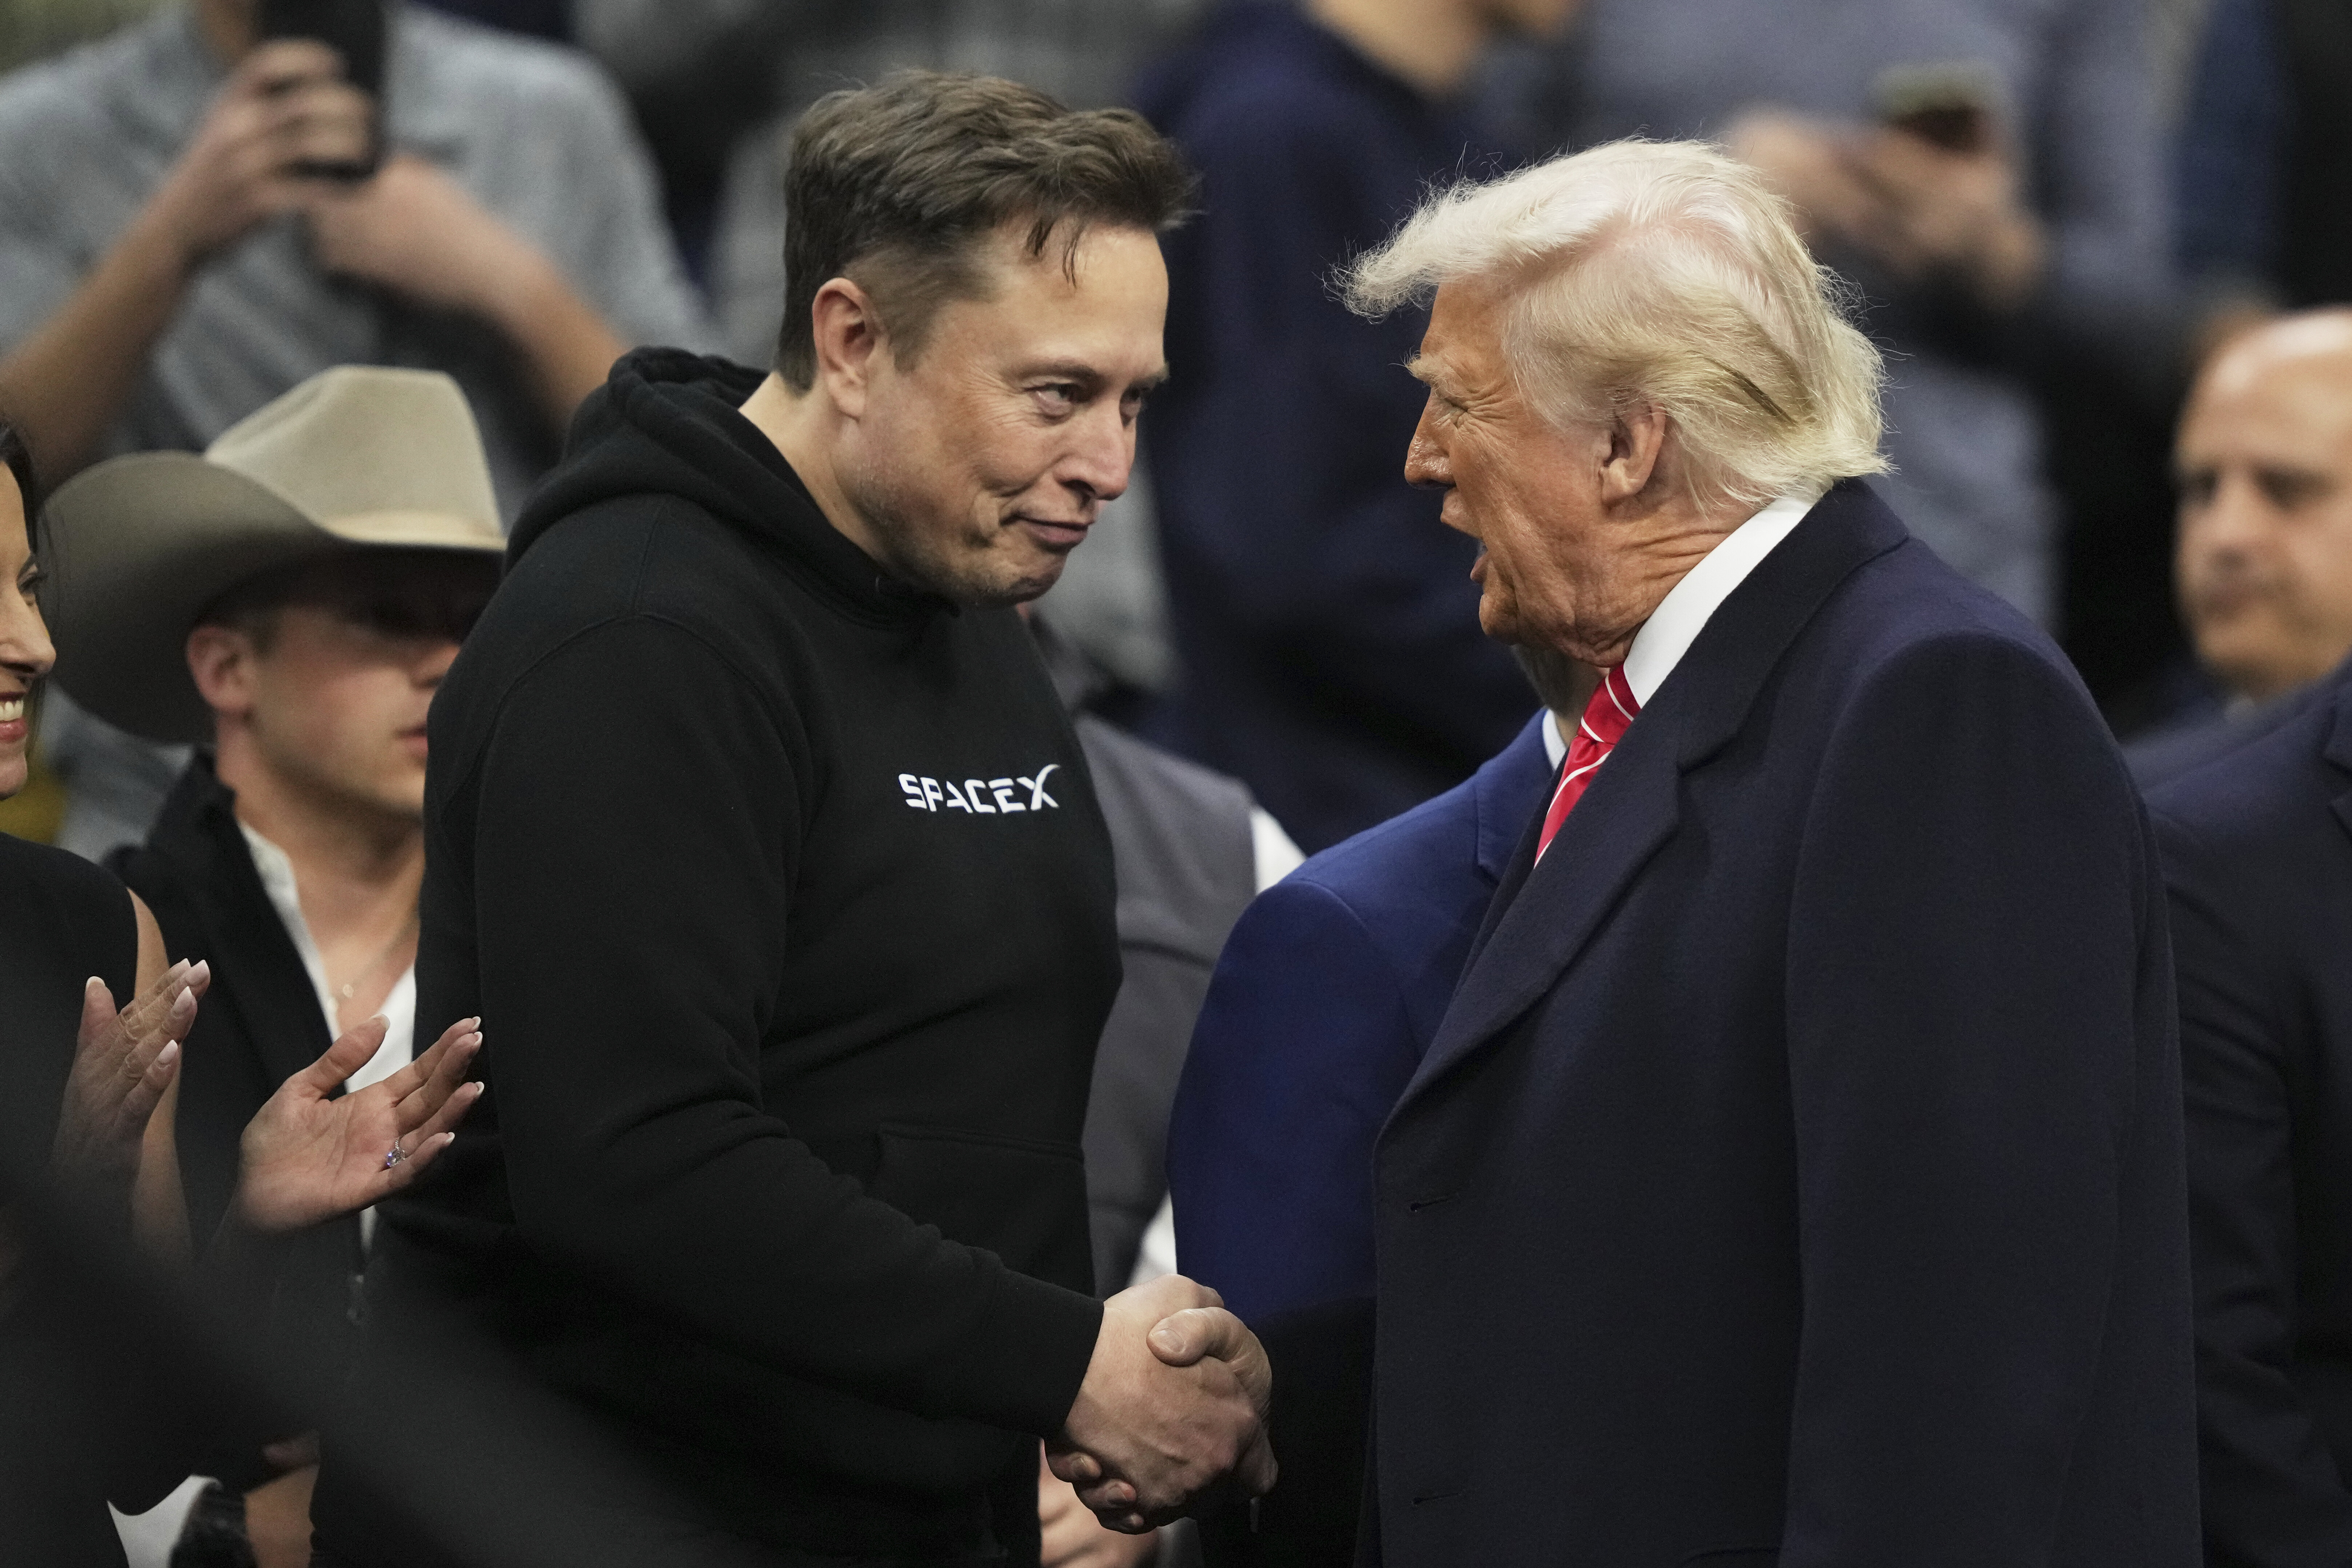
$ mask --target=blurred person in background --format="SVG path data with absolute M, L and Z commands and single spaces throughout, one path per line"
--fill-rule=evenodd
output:
M 320 1554 L 338 1564 L 460 1562 L 342 1458 L 345 1431 L 394 1445 L 425 1495 L 534 1520 L 556 1502 L 490 1427 L 464 1416 L 479 1368 L 526 1380 L 675 1495 L 667 1505 L 606 1504 L 596 1523 L 611 1549 L 660 1561 L 1034 1563 L 1039 1548 L 1038 1441 L 1097 1513 L 1139 1533 L 1225 1472 L 1263 1491 L 1265 1366 L 1254 1337 L 1189 1281 L 1161 1280 L 1097 1301 L 1080 1144 L 1093 1054 L 1118 983 L 1112 854 L 1078 744 L 1013 606 L 1045 592 L 1128 470 L 1139 403 L 1159 377 L 1165 283 L 1156 234 L 1181 216 L 1192 183 L 1176 152 L 1131 113 L 1076 111 L 1002 79 L 910 72 L 823 99 L 795 128 L 784 323 L 768 372 L 668 350 L 629 355 L 582 412 L 568 456 L 518 523 L 506 577 L 433 704 L 418 1013 L 502 1017 L 481 1145 L 385 1217 L 370 1265 L 368 1347 L 326 1449 L 314 1511 Z M 423 1386 L 458 1416 L 382 1433 L 377 1416 Z
M 2198 379 L 2179 426 L 2175 465 L 2179 492 L 2175 588 L 2194 643 L 2197 670 L 2179 681 L 2171 725 L 2135 744 L 2134 761 L 2145 782 L 2153 782 L 2229 741 L 2226 734 L 2287 694 L 2330 673 L 2352 652 L 2352 309 L 2334 308 L 2286 316 L 2244 329 L 2217 349 Z
M 639 102 L 679 100 L 687 120 L 711 123 L 707 96 L 715 82 L 723 102 L 742 102 L 742 90 L 727 87 L 748 67 L 768 73 L 766 115 L 733 142 L 712 223 L 709 278 L 725 350 L 746 364 L 765 362 L 775 340 L 783 290 L 785 233 L 784 179 L 791 127 L 816 97 L 848 84 L 874 81 L 897 68 L 969 71 L 1022 82 L 1081 110 L 1124 103 L 1134 68 L 1194 22 L 1213 0 L 877 0 L 849 5 L 835 0 L 576 0 L 577 36 L 627 83 Z
M 171 952 L 207 962 L 215 981 L 190 1041 L 175 1124 L 184 1182 L 197 1234 L 210 1234 L 231 1203 L 241 1130 L 283 1080 L 363 1020 L 383 1014 L 387 1037 L 352 1090 L 393 1074 L 413 1057 L 426 706 L 493 585 L 504 544 L 486 461 L 463 393 L 440 372 L 352 366 L 321 372 L 231 428 L 203 455 L 149 453 L 109 460 L 68 482 L 48 507 L 54 615 L 67 685 L 93 714 L 148 740 L 198 746 L 144 844 L 107 862 L 156 913 Z M 356 1215 L 303 1236 L 268 1279 L 249 1281 L 291 1376 L 315 1392 L 283 1430 L 221 1434 L 194 1467 L 244 1500 L 242 1509 L 206 1498 L 212 1534 L 248 1535 L 265 1568 L 307 1560 L 315 1429 L 354 1352 L 367 1229 Z
M 1436 525 L 1437 500 L 1402 483 L 1395 460 L 1412 433 L 1421 399 L 1394 374 L 1420 332 L 1415 311 L 1373 324 L 1353 318 L 1328 289 L 1331 268 L 1384 238 L 1433 182 L 1479 170 L 1496 156 L 1464 117 L 1458 100 L 1487 46 L 1501 36 L 1556 31 L 1573 12 L 1573 0 L 1310 0 L 1307 5 L 1231 4 L 1188 47 L 1147 71 L 1136 101 L 1202 172 L 1202 216 L 1170 239 L 1169 382 L 1145 430 L 1177 653 L 1177 687 L 1150 731 L 1181 752 L 1243 779 L 1305 849 L 1313 853 L 1460 782 L 1524 726 L 1530 693 L 1507 652 L 1478 632 L 1472 542 Z
M 2352 1255 L 2343 1219 L 2352 1203 L 2352 1103 L 2344 1089 L 2352 1067 L 2352 663 L 2346 663 L 2227 735 L 2223 743 L 2147 791 L 2169 892 L 2187 1111 L 2189 1223 L 2196 1301 L 2202 1522 L 2208 1563 L 2231 1568 L 2316 1568 L 2352 1560 L 2352 1396 L 2343 1349 L 2352 1333 Z
M 506 514 L 552 458 L 570 411 L 630 344 L 701 341 L 702 316 L 666 234 L 650 171 L 616 92 L 576 53 L 487 30 L 392 0 L 189 0 L 103 42 L 10 76 L 0 94 L 0 401 L 17 412 L 45 472 L 59 477 L 109 454 L 196 448 L 317 371 L 346 361 L 434 367 L 455 375 L 474 407 Z M 92 856 L 142 835 L 179 764 L 54 704 L 46 749 L 75 793 L 61 841 Z
M 2352 12 L 2334 0 L 2213 0 L 2191 75 L 2174 162 L 2179 263 L 2205 310 L 2221 326 L 2263 311 L 2352 302 Z
M 460 1085 L 478 1037 L 457 1027 L 420 1060 L 362 1092 L 330 1099 L 337 1084 L 366 1066 L 384 1034 L 379 1019 L 346 1032 L 273 1090 L 236 1132 L 230 1197 L 215 1224 L 192 1235 L 178 1176 L 173 1118 L 183 1050 L 212 977 L 205 961 L 166 963 L 166 943 L 147 906 L 106 873 L 66 852 L 0 836 L 0 990 L 8 1009 L 0 1048 L 0 1540 L 46 1568 L 122 1563 L 104 1500 L 143 1508 L 184 1471 L 184 1443 L 213 1414 L 182 1400 L 174 1369 L 155 1363 L 152 1345 L 110 1342 L 96 1353 L 79 1327 L 121 1305 L 80 1299 L 76 1265 L 57 1246 L 101 1256 L 127 1237 L 164 1270 L 182 1273 L 198 1255 L 234 1272 L 312 1227 L 396 1190 L 432 1163 L 478 1091 Z M 26 449 L 13 428 L 0 424 L 0 798 L 16 793 L 26 778 L 25 706 L 54 664 L 27 530 L 38 501 Z
M 2043 479 L 2044 441 L 2029 377 L 2041 360 L 2075 354 L 2133 361 L 2168 305 L 2165 194 L 2147 57 L 2147 0 L 1589 0 L 1578 36 L 1554 63 L 1553 102 L 1538 113 L 1549 139 L 1571 148 L 1629 134 L 1719 138 L 1798 205 L 1814 251 L 1860 289 L 1865 329 L 1890 353 L 1886 409 L 1892 474 L 1875 481 L 1919 537 L 1954 567 L 2049 626 L 2058 621 L 2062 520 Z
M 1507 747 L 1455 789 L 1323 852 L 1251 904 L 1220 956 L 1185 1066 L 1167 1137 L 1180 1264 L 1255 1326 L 1286 1378 L 1274 1425 L 1285 1480 L 1244 1522 L 1228 1508 L 1202 1517 L 1211 1563 L 1354 1563 L 1370 1394 L 1371 1312 L 1375 1288 L 1373 1151 L 1381 1128 L 1433 1038 L 1489 904 L 1521 836 L 1534 825 L 1598 680 L 1596 673 L 1548 649 L 1516 650 L 1545 706 Z

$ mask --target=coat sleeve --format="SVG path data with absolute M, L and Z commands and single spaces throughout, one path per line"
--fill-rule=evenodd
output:
M 2179 997 L 2188 1144 L 2205 1531 L 2215 1561 L 2246 1568 L 2296 1568 L 2352 1562 L 2352 1494 L 2312 1410 L 2293 1379 L 2300 1256 L 2294 1150 L 2294 1027 L 2278 987 L 2279 966 L 2263 935 L 2272 923 L 2210 845 L 2159 810 L 2156 823 L 2168 890 Z
M 1862 678 L 1832 729 L 1802 830 L 1789 933 L 1787 1013 L 1803 1310 L 1795 1375 L 1782 1568 L 1871 1563 L 1947 1564 L 2052 1562 L 2066 1480 L 2097 1377 L 2125 1255 L 2147 1247 L 2126 1183 L 2141 1117 L 2175 1117 L 2168 1146 L 2178 1160 L 2178 1120 L 2160 1003 L 2161 908 L 2137 799 L 2089 700 L 2044 652 L 1985 632 L 1927 640 Z M 2189 1370 L 2184 1322 L 2179 1368 L 2184 1483 Z M 2170 1237 L 2175 1261 L 2185 1270 L 2185 1238 Z
M 1216 1289 L 1244 1319 L 1372 1292 L 1372 1148 L 1380 1129 L 1413 1071 L 1417 1058 L 1396 973 L 1347 904 L 1322 885 L 1293 877 L 1259 896 L 1238 922 L 1220 958 L 1192 1037 L 1171 1124 L 1168 1164 L 1181 1270 Z
M 508 695 L 477 768 L 472 824 L 457 859 L 471 862 L 486 1058 L 515 1223 L 529 1244 L 703 1339 L 794 1375 L 927 1416 L 960 1416 L 1047 1436 L 1058 1431 L 1092 1354 L 1100 1310 L 1090 1298 L 1008 1270 L 992 1254 L 946 1240 L 831 1170 L 788 1130 L 793 1108 L 764 1092 L 761 1049 L 776 1018 L 808 763 L 788 721 L 744 677 L 684 629 L 639 617 L 583 633 L 551 655 Z

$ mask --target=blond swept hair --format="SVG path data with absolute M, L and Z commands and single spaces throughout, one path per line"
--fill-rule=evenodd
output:
M 1810 255 L 1788 204 L 1752 171 L 1707 143 L 1622 140 L 1561 157 L 1490 182 L 1465 182 L 1433 194 L 1388 242 L 1343 267 L 1339 281 L 1351 309 L 1381 316 L 1457 279 L 1496 283 L 1507 290 L 1503 349 L 1521 392 L 1540 415 L 1559 427 L 1608 422 L 1630 409 L 1655 407 L 1678 429 L 1688 482 L 1698 497 L 1758 505 L 1786 492 L 1888 468 L 1880 450 L 1882 361 L 1875 347 L 1847 319 L 1847 287 Z

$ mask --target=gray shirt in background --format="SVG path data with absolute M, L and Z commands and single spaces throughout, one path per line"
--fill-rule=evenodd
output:
M 1887 449 L 1898 471 L 1882 484 L 1906 523 L 1953 566 L 2048 624 L 2056 611 L 2056 507 L 2042 481 L 2040 418 L 2020 370 L 2031 351 L 2130 353 L 2165 306 L 2167 225 L 2147 39 L 2147 0 L 1590 0 L 1576 37 L 1559 57 L 1554 102 L 1540 130 L 1554 144 L 1576 147 L 1626 135 L 1720 137 L 1743 110 L 1767 105 L 1860 125 L 1877 120 L 1879 81 L 1891 67 L 1959 67 L 1981 72 L 1996 86 L 2020 152 L 2027 203 L 2047 227 L 2052 266 L 2040 300 L 2017 321 L 1992 324 L 1962 301 L 1897 281 L 1856 257 L 1827 252 L 1823 258 L 1860 284 L 1874 306 L 1865 323 L 1888 350 Z
M 654 175 L 619 96 L 584 55 L 394 5 L 385 95 L 387 144 L 439 164 L 485 206 L 547 255 L 627 343 L 705 344 L 709 331 L 663 223 Z M 481 322 L 409 307 L 373 288 L 326 276 L 310 258 L 303 220 L 291 216 L 265 225 L 213 261 L 194 286 L 106 446 L 106 455 L 156 449 L 200 450 L 230 425 L 315 372 L 340 363 L 393 363 L 446 370 L 462 384 L 481 426 L 503 512 L 510 517 L 558 444 L 512 348 Z M 178 6 L 107 40 L 0 79 L 0 353 L 15 349 L 61 307 L 144 205 L 190 139 L 228 73 L 202 40 L 189 9 Z
M 653 172 L 619 96 L 586 56 L 395 4 L 386 67 L 386 143 L 439 164 L 491 212 L 547 255 L 625 342 L 706 346 L 709 330 L 665 227 Z M 324 368 L 360 361 L 445 370 L 464 388 L 484 437 L 502 512 L 510 518 L 559 444 L 515 350 L 495 330 L 474 319 L 409 307 L 378 290 L 325 275 L 312 260 L 301 219 L 269 222 L 213 260 L 192 287 L 100 454 L 202 448 L 236 422 Z M 20 345 L 67 301 L 149 199 L 194 133 L 228 72 L 202 40 L 189 9 L 180 5 L 98 43 L 0 78 L 0 353 Z M 47 693 L 43 751 L 72 792 L 60 842 L 94 858 L 144 833 L 184 754 L 141 743 L 80 712 L 54 689 Z

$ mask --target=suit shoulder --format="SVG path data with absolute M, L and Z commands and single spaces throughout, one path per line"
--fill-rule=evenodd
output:
M 2085 727 L 2108 750 L 2116 749 L 2103 719 L 2070 660 L 2042 628 L 1998 596 L 1962 578 L 1915 538 L 1863 565 L 1824 607 L 1810 642 L 1815 657 L 1853 692 L 1891 686 L 1930 693 L 1988 681 L 2011 691 L 2032 691 L 2064 714 L 2068 727 Z
M 2336 800 L 2346 792 L 2352 766 L 2352 669 L 2294 698 L 2228 744 L 2217 744 L 2199 758 L 2147 789 L 2146 800 L 2167 838 L 2187 834 L 2212 846 L 2247 847 L 2335 826 L 2329 818 Z M 2329 761 L 2330 750 L 2340 747 L 2347 759 L 2341 767 Z
M 1393 892 L 1423 884 L 1428 877 L 1475 865 L 1477 816 L 1475 778 L 1310 857 L 1286 880 L 1321 887 L 1345 904 L 1377 905 Z

